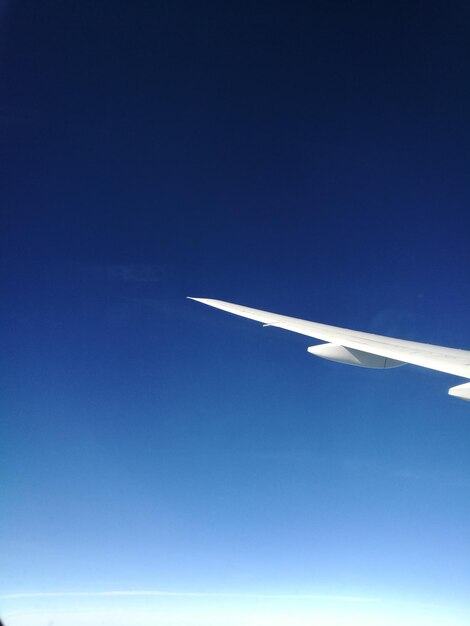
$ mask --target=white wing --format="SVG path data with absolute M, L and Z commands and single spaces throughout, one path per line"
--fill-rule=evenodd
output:
M 439 346 L 394 338 L 317 323 L 213 299 L 197 298 L 189 298 L 210 306 L 244 317 L 261 322 L 266 326 L 274 326 L 324 341 L 328 343 L 307 348 L 309 352 L 326 359 L 363 367 L 386 368 L 394 367 L 408 363 L 470 379 L 470 351 Z M 450 388 L 448 393 L 470 401 L 470 382 Z

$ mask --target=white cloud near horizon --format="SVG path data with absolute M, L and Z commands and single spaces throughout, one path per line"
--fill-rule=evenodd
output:
M 34 610 L 4 613 L 5 626 L 127 626 L 131 624 L 135 626 L 211 626 L 313 626 L 392 626 L 468 626 L 468 614 L 443 609 L 438 610 L 396 607 L 389 605 L 380 608 L 377 604 L 367 605 L 357 604 L 353 606 L 342 604 L 341 608 L 317 607 L 294 609 L 284 606 L 280 608 L 274 607 L 233 606 L 225 607 L 180 607 L 144 609 L 128 608 L 105 608 L 32 611 Z
M 176 597 L 199 598 L 234 598 L 284 600 L 307 600 L 337 602 L 380 602 L 378 598 L 350 595 L 295 594 L 265 594 L 259 593 L 207 592 L 158 590 L 119 590 L 97 591 L 41 591 L 4 593 L 0 595 L 0 601 L 21 599 L 83 597 L 152 597 Z

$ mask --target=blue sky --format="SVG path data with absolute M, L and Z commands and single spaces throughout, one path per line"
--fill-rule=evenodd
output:
M 79 624 L 158 623 L 162 626 L 296 624 L 342 625 L 439 624 L 460 626 L 469 622 L 470 423 L 467 403 L 446 395 L 458 378 L 409 366 L 389 371 L 368 371 L 322 361 L 307 353 L 309 339 L 203 307 L 185 296 L 217 298 L 316 321 L 442 345 L 468 348 L 469 119 L 468 8 L 461 3 L 409 3 L 392 7 L 379 3 L 203 3 L 40 3 L 12 0 L 2 10 L 3 55 L 1 79 L 2 327 L 0 610 L 6 626 Z

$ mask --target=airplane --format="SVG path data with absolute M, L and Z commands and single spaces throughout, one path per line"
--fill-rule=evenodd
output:
M 368 368 L 385 369 L 411 364 L 470 379 L 470 351 L 405 340 L 364 332 L 347 329 L 291 317 L 214 299 L 188 297 L 189 299 L 250 319 L 263 323 L 264 328 L 273 326 L 294 332 L 326 342 L 322 344 L 309 347 L 308 352 L 316 356 L 335 362 Z M 470 381 L 453 387 L 448 390 L 449 395 L 470 401 Z

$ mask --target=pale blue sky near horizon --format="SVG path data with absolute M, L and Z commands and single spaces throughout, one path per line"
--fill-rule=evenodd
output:
M 296 624 L 383 626 L 392 624 L 464 626 L 469 620 L 470 559 L 470 405 L 446 394 L 461 379 L 411 366 L 376 372 L 327 362 L 306 353 L 313 340 L 205 307 L 186 296 L 215 298 L 329 324 L 459 348 L 470 348 L 468 271 L 470 107 L 468 9 L 459 2 L 388 6 L 381 3 L 205 4 L 197 9 L 190 3 L 40 3 L 11 0 L 2 17 L 4 48 L 0 125 L 2 220 L 1 377 L 0 614 L 6 626 L 117 624 L 133 615 L 136 623 L 166 626 Z

